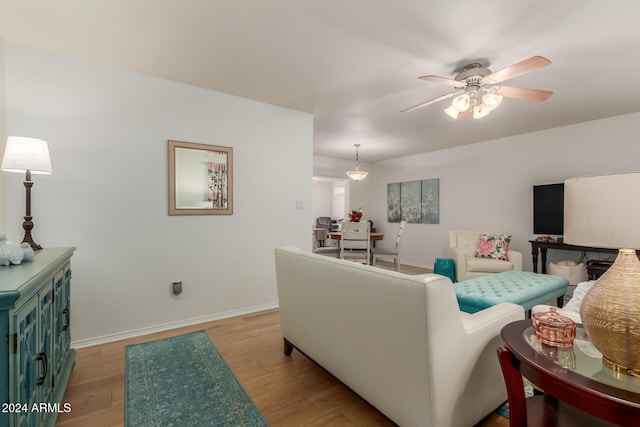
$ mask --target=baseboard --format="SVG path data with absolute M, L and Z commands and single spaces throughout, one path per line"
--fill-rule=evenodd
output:
M 213 314 L 195 318 L 148 327 L 92 338 L 74 341 L 71 341 L 71 347 L 76 349 L 94 346 L 122 340 L 150 334 L 213 321 L 219 320 L 267 310 L 278 308 L 278 303 L 268 304 L 220 313 Z

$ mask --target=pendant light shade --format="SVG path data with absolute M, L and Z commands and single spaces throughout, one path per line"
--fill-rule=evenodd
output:
M 471 105 L 470 99 L 469 95 L 465 93 L 453 99 L 452 104 L 451 106 L 458 111 L 461 112 L 467 111 Z
M 483 104 L 489 109 L 487 110 L 492 111 L 499 106 L 502 101 L 502 96 L 491 92 L 489 92 L 482 96 Z
M 484 117 L 488 115 L 490 111 L 484 103 L 480 103 L 480 104 L 474 106 L 473 109 L 473 118 L 475 119 L 479 119 Z
M 349 178 L 357 182 L 363 180 L 368 174 L 368 172 L 359 170 L 359 159 L 358 148 L 361 144 L 353 144 L 356 148 L 356 159 L 355 163 L 354 170 L 348 171 L 346 173 Z
M 457 119 L 459 114 L 459 110 L 458 110 L 453 106 L 452 105 L 450 106 L 443 111 L 452 118 L 455 119 Z

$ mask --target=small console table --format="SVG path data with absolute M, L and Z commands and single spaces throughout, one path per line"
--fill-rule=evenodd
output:
M 546 275 L 546 264 L 547 250 L 552 249 L 572 251 L 589 252 L 618 253 L 618 249 L 589 247 L 585 246 L 580 246 L 557 242 L 550 242 L 531 240 L 530 241 L 532 248 L 532 254 L 533 270 L 536 274 L 538 271 L 538 255 L 541 254 L 541 273 Z

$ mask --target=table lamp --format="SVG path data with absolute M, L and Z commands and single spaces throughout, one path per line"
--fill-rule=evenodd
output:
M 619 249 L 619 253 L 614 263 L 596 282 L 584 297 L 580 309 L 581 319 L 585 330 L 594 345 L 603 355 L 603 364 L 611 373 L 640 376 L 640 262 L 636 253 L 640 246 L 640 172 L 570 178 L 564 182 L 564 242 L 580 246 Z
M 24 233 L 24 237 L 22 241 L 28 243 L 35 251 L 43 248 L 34 241 L 31 234 L 34 225 L 32 221 L 31 210 L 31 188 L 33 185 L 31 178 L 31 174 L 48 174 L 52 173 L 52 169 L 47 142 L 40 139 L 13 136 L 9 136 L 7 141 L 1 166 L 0 167 L 3 171 L 25 173 L 25 179 L 24 184 L 26 191 L 26 213 L 23 224 Z

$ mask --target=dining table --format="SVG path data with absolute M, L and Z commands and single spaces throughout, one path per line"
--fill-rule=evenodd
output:
M 370 240 L 373 242 L 381 240 L 383 240 L 384 236 L 384 233 L 380 233 L 372 232 L 370 234 Z M 337 240 L 341 240 L 342 238 L 342 234 L 339 230 L 338 232 L 330 232 L 329 235 L 330 239 Z

